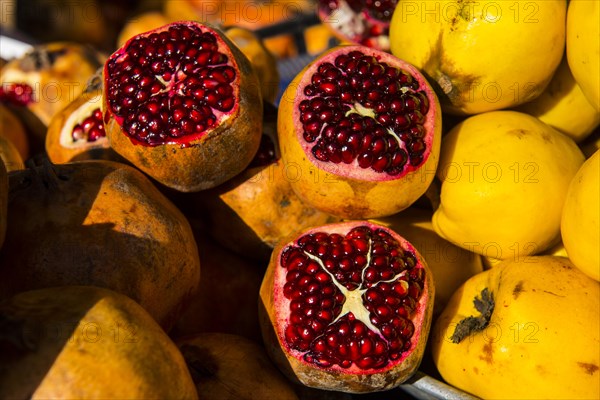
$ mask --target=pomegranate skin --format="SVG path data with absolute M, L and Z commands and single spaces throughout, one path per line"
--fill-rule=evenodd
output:
M 138 143 L 127 135 L 116 117 L 110 110 L 106 89 L 103 94 L 102 109 L 105 116 L 106 135 L 112 148 L 139 169 L 166 187 L 182 192 L 195 192 L 217 186 L 238 174 L 248 166 L 259 147 L 262 129 L 262 99 L 258 79 L 250 62 L 237 46 L 218 29 L 192 21 L 179 21 L 159 28 L 152 32 L 160 32 L 175 24 L 181 24 L 198 27 L 204 32 L 211 32 L 225 45 L 218 48 L 229 53 L 230 59 L 239 75 L 239 79 L 236 84 L 239 89 L 237 103 L 224 120 L 212 128 L 207 129 L 202 135 L 195 135 L 189 141 L 169 142 L 153 146 Z M 137 36 L 130 39 L 125 45 L 110 56 L 103 70 L 104 88 L 108 87 L 109 74 L 108 67 L 110 60 L 120 56 L 124 50 Z
M 48 157 L 52 162 L 57 164 L 75 161 L 90 160 L 105 160 L 122 162 L 126 161 L 111 149 L 106 137 L 101 137 L 96 140 L 79 144 L 69 135 L 76 124 L 82 123 L 84 118 L 90 115 L 94 109 L 100 107 L 102 94 L 101 89 L 97 89 L 84 92 L 70 103 L 50 120 L 45 140 L 45 147 Z
M 112 161 L 91 160 L 55 165 L 47 162 L 40 166 L 12 173 L 9 178 L 8 224 L 5 246 L 0 254 L 0 300 L 23 291 L 63 285 L 88 285 L 108 288 L 128 296 L 142 305 L 167 332 L 179 317 L 197 290 L 200 280 L 200 263 L 197 246 L 188 219 L 152 183 L 143 173 L 133 167 Z
M 294 79 L 286 89 L 280 102 L 277 128 L 282 158 L 294 191 L 303 201 L 326 213 L 346 219 L 362 219 L 375 218 L 392 215 L 408 207 L 423 195 L 433 180 L 438 163 L 441 140 L 441 111 L 438 99 L 430 86 L 420 72 L 413 66 L 388 54 L 365 46 L 353 45 L 341 45 L 327 51 L 316 61 L 306 66 Z M 421 84 L 420 89 L 426 92 L 430 105 L 424 125 L 426 131 L 424 139 L 426 146 L 423 163 L 415 168 L 409 168 L 396 176 L 375 172 L 369 169 L 361 169 L 354 160 L 351 164 L 324 162 L 317 160 L 308 148 L 303 136 L 298 107 L 299 103 L 305 96 L 302 90 L 307 82 L 305 77 L 313 75 L 321 63 L 333 60 L 337 54 L 348 53 L 355 50 L 371 55 L 395 67 L 403 69 L 419 80 Z
M 349 393 L 369 393 L 393 389 L 407 380 L 418 368 L 423 357 L 432 320 L 433 302 L 435 291 L 431 273 L 424 259 L 412 245 L 390 229 L 365 221 L 348 221 L 313 228 L 296 233 L 281 241 L 275 248 L 260 289 L 259 314 L 263 339 L 269 356 L 285 375 L 291 380 L 312 388 Z M 402 357 L 379 369 L 360 369 L 354 364 L 347 369 L 335 364 L 327 368 L 320 368 L 303 360 L 302 354 L 295 350 L 290 350 L 286 344 L 284 331 L 287 321 L 280 319 L 281 309 L 286 306 L 281 287 L 277 287 L 277 282 L 286 279 L 278 276 L 278 269 L 282 270 L 279 261 L 283 251 L 289 244 L 294 244 L 299 237 L 311 233 L 320 232 L 346 234 L 356 226 L 366 226 L 370 228 L 382 228 L 391 234 L 399 242 L 403 249 L 408 249 L 414 253 L 420 266 L 425 270 L 425 279 L 421 295 L 416 306 L 417 311 L 411 319 L 414 325 L 414 332 L 409 350 L 404 352 Z

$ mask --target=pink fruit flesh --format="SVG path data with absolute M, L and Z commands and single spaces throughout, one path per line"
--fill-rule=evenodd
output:
M 324 163 L 353 164 L 359 169 L 370 169 L 375 172 L 373 180 L 393 179 L 418 168 L 425 161 L 430 149 L 426 138 L 427 126 L 427 116 L 430 106 L 427 92 L 417 77 L 407 69 L 399 68 L 383 60 L 381 52 L 373 51 L 369 54 L 356 50 L 345 53 L 336 52 L 333 60 L 325 60 L 308 72 L 311 80 L 303 89 L 306 98 L 299 103 L 299 124 L 303 130 L 302 136 L 305 149 L 309 148 L 314 158 Z M 368 175 L 356 170 L 353 177 L 363 177 Z M 388 176 L 377 177 L 377 173 Z
M 86 118 L 82 122 L 77 124 L 73 127 L 72 136 L 73 141 L 81 141 L 94 142 L 100 138 L 105 137 L 105 132 L 101 109 L 97 108 Z
M 105 85 L 107 92 L 109 111 L 133 142 L 151 146 L 178 143 L 184 145 L 200 138 L 230 116 L 238 105 L 238 81 L 237 66 L 232 56 L 228 56 L 228 48 L 215 32 L 191 22 L 181 22 L 132 38 L 119 50 L 110 57 L 105 66 Z
M 394 10 L 399 0 L 319 0 L 318 10 L 318 14 L 322 21 L 348 40 L 355 43 L 381 50 L 389 51 L 389 24 Z
M 351 371 L 363 371 L 386 368 L 398 364 L 415 348 L 421 324 L 417 314 L 423 314 L 422 298 L 425 282 L 425 270 L 419 262 L 411 245 L 406 242 L 401 243 L 388 232 L 382 228 L 365 224 L 354 227 L 347 233 L 327 233 L 316 230 L 302 236 L 292 244 L 284 248 L 280 254 L 280 266 L 286 272 L 280 272 L 281 294 L 285 299 L 285 325 L 282 329 L 286 346 L 305 362 L 324 368 L 339 368 Z

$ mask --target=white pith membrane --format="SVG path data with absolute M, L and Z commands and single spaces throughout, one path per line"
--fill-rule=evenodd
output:
M 110 64 L 120 64 L 132 58 L 129 53 L 137 38 L 146 39 L 153 33 L 167 32 L 172 28 L 177 26 L 190 29 L 194 35 L 187 41 L 186 52 L 194 48 L 189 45 L 195 38 L 208 34 L 216 40 L 217 49 L 214 51 L 226 57 L 226 61 L 219 63 L 208 63 L 204 65 L 196 65 L 193 71 L 186 73 L 183 69 L 183 65 L 187 61 L 178 52 L 179 61 L 173 68 L 167 67 L 164 72 L 152 75 L 153 80 L 150 86 L 158 82 L 161 88 L 156 92 L 150 93 L 149 98 L 140 102 L 136 101 L 135 110 L 129 113 L 134 115 L 144 111 L 147 104 L 152 100 L 159 100 L 164 93 L 168 94 L 169 122 L 174 114 L 172 109 L 173 99 L 180 97 L 181 100 L 194 99 L 193 109 L 186 109 L 186 116 L 190 116 L 194 111 L 203 114 L 199 107 L 209 108 L 214 119 L 214 123 L 209 123 L 201 129 L 196 129 L 188 133 L 184 132 L 174 136 L 167 131 L 173 125 L 168 122 L 166 127 L 157 135 L 161 137 L 154 142 L 142 141 L 132 135 L 125 127 L 127 115 L 116 111 L 112 102 L 114 96 L 109 98 L 109 108 L 118 123 L 130 139 L 136 144 L 155 146 L 165 144 L 176 144 L 187 145 L 192 141 L 199 139 L 232 117 L 239 105 L 239 85 L 240 77 L 238 66 L 228 46 L 217 33 L 205 26 L 189 22 L 182 22 L 169 25 L 161 29 L 133 37 L 119 50 L 112 55 L 107 62 L 105 71 L 109 71 L 106 75 L 110 75 Z M 228 96 L 233 99 L 233 108 L 223 111 L 207 104 L 206 100 L 194 98 L 191 93 L 191 89 L 184 84 L 185 80 L 194 78 L 210 80 L 197 76 L 202 69 L 216 70 L 214 69 L 225 66 L 233 68 L 236 72 L 234 78 L 228 84 L 232 93 Z M 114 76 L 107 76 L 105 84 L 109 89 L 113 87 L 111 80 Z M 206 123 L 206 117 L 193 122 L 198 123 Z M 205 87 L 206 94 L 210 94 L 213 88 Z M 165 72 L 171 75 L 169 79 L 164 78 Z M 161 61 L 160 57 L 150 61 Z M 206 49 L 199 47 L 198 52 Z M 158 43 L 155 47 L 161 47 Z M 138 59 L 132 60 L 137 63 Z M 118 89 L 123 89 L 124 85 Z
M 382 34 L 375 36 L 365 36 L 374 24 L 377 24 L 388 27 L 389 23 L 371 17 L 365 12 L 355 12 L 346 0 L 338 0 L 336 9 L 331 10 L 329 1 L 326 6 L 321 5 L 319 14 L 321 21 L 331 26 L 331 28 L 338 32 L 344 37 L 351 41 L 374 48 L 385 50 L 389 50 L 390 46 L 388 29 L 382 29 Z
M 313 343 L 327 334 L 327 329 L 342 319 L 346 319 L 351 312 L 354 321 L 360 321 L 381 340 L 388 344 L 389 339 L 385 338 L 379 328 L 371 322 L 371 313 L 364 304 L 365 300 L 361 297 L 370 289 L 376 288 L 382 283 L 399 283 L 404 289 L 408 291 L 409 282 L 401 278 L 407 277 L 411 269 L 406 269 L 385 280 L 379 280 L 371 286 L 361 288 L 366 281 L 364 277 L 365 271 L 371 264 L 371 255 L 373 239 L 370 239 L 368 249 L 366 253 L 367 261 L 361 272 L 361 284 L 355 289 L 351 290 L 342 285 L 325 266 L 322 259 L 315 255 L 303 250 L 303 254 L 318 264 L 321 270 L 327 273 L 336 289 L 345 297 L 340 311 L 321 333 L 314 338 L 311 343 Z M 415 308 L 412 313 L 405 318 L 413 324 L 413 334 L 408 340 L 409 348 L 404 348 L 398 358 L 388 360 L 386 365 L 373 368 L 361 368 L 354 362 L 349 366 L 342 366 L 335 364 L 325 367 L 304 358 L 311 350 L 303 351 L 290 347 L 285 348 L 299 360 L 316 368 L 327 370 L 335 370 L 359 375 L 377 373 L 388 370 L 401 363 L 415 348 L 419 339 L 424 318 L 423 311 L 426 306 L 428 290 L 423 279 L 420 295 L 415 300 Z M 291 324 L 290 318 L 292 314 L 290 307 L 292 300 L 287 298 L 283 292 L 284 285 L 287 281 L 286 276 L 289 271 L 285 266 L 279 264 L 275 279 L 275 302 L 283 306 L 277 308 L 278 312 L 277 318 L 279 329 L 278 334 L 282 342 L 287 343 L 285 332 L 286 327 Z M 415 251 L 411 244 L 391 233 L 388 229 L 384 229 L 397 243 L 397 248 L 414 256 L 416 263 L 413 269 L 422 269 Z M 304 237 L 312 233 L 323 232 L 329 235 L 336 233 L 344 237 L 354 228 L 359 225 L 346 225 L 342 223 L 340 228 L 324 230 L 318 228 L 304 233 L 299 237 Z M 286 245 L 277 257 L 281 260 L 284 251 L 290 247 L 299 248 L 297 240 Z M 367 227 L 374 236 L 375 230 L 383 227 L 375 227 L 367 224 L 360 227 Z
M 92 147 L 109 147 L 108 139 L 105 135 L 93 141 L 88 141 L 86 136 L 77 140 L 73 138 L 73 130 L 76 125 L 83 123 L 85 119 L 91 116 L 95 109 L 101 108 L 97 96 L 90 101 L 84 103 L 71 113 L 62 126 L 59 141 L 60 145 L 65 148 L 74 149 L 87 146 Z
M 335 175 L 359 180 L 376 182 L 401 179 L 408 174 L 417 170 L 426 163 L 431 151 L 435 120 L 435 108 L 431 101 L 435 95 L 420 72 L 413 66 L 398 59 L 392 55 L 381 51 L 360 46 L 344 46 L 344 51 L 335 51 L 328 54 L 313 64 L 304 72 L 303 77 L 296 90 L 295 105 L 293 112 L 293 119 L 297 127 L 296 132 L 299 142 L 308 158 L 320 169 Z M 381 172 L 374 170 L 371 166 L 364 168 L 359 165 L 360 151 L 354 155 L 352 161 L 348 163 L 344 161 L 336 162 L 320 160 L 313 152 L 313 148 L 317 147 L 319 141 L 324 138 L 323 134 L 329 126 L 339 130 L 339 121 L 329 122 L 321 118 L 318 122 L 322 124 L 314 141 L 309 142 L 304 138 L 306 122 L 302 121 L 303 113 L 300 109 L 302 101 L 311 101 L 317 99 L 327 101 L 332 98 L 346 106 L 344 118 L 354 114 L 373 120 L 375 127 L 385 127 L 386 136 L 393 138 L 397 145 L 394 154 L 400 150 L 404 151 L 406 158 L 400 173 L 394 174 L 388 173 L 387 169 Z M 429 104 L 426 114 L 421 114 L 419 108 L 402 110 L 391 116 L 402 115 L 406 116 L 413 112 L 420 112 L 423 119 L 422 124 L 410 121 L 409 125 L 396 131 L 390 126 L 386 126 L 376 119 L 384 114 L 365 106 L 363 101 L 346 102 L 340 98 L 342 82 L 323 81 L 337 85 L 336 94 L 325 94 L 321 92 L 311 95 L 305 94 L 305 89 L 312 85 L 314 76 L 320 74 L 319 69 L 326 64 L 330 64 L 342 74 L 341 80 L 348 80 L 352 76 L 335 65 L 337 58 L 341 56 L 347 56 L 354 52 L 361 52 L 364 56 L 375 58 L 377 64 L 394 69 L 410 77 L 414 82 L 419 84 L 417 88 L 407 87 L 411 84 L 403 83 L 399 80 L 394 81 L 400 86 L 395 94 L 384 93 L 382 100 L 393 101 L 407 101 L 407 97 L 401 96 L 414 93 L 425 97 Z M 411 164 L 411 152 L 407 149 L 408 142 L 403 141 L 400 136 L 403 131 L 419 127 L 424 131 L 423 135 L 420 139 L 425 145 L 420 163 L 416 165 Z M 308 123 L 317 123 L 311 119 Z M 338 142 L 339 147 L 344 146 Z

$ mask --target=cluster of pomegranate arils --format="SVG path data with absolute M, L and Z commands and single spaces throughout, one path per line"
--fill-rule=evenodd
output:
M 285 248 L 281 257 L 281 266 L 287 270 L 283 294 L 289 300 L 290 316 L 284 335 L 291 349 L 304 352 L 304 360 L 326 368 L 336 364 L 343 368 L 348 368 L 354 365 L 361 369 L 381 368 L 402 357 L 403 353 L 411 348 L 411 338 L 414 333 L 414 326 L 410 319 L 414 313 L 424 285 L 425 273 L 424 268 L 415 268 L 417 260 L 414 254 L 406 250 L 385 230 L 359 226 L 354 228 L 345 236 L 320 232 L 308 234 L 299 238 L 296 243 Z
M 236 79 L 236 70 L 230 65 L 228 56 L 219 52 L 217 39 L 212 32 L 203 32 L 199 27 L 191 25 L 186 26 L 176 25 L 164 31 L 137 37 L 125 46 L 121 55 L 109 60 L 107 67 L 110 78 L 106 89 L 109 94 L 109 106 L 113 114 L 118 118 L 122 118 L 124 131 L 131 137 L 141 142 L 152 146 L 166 143 L 177 142 L 177 138 L 199 134 L 216 125 L 221 115 L 231 110 L 237 102 L 232 84 Z
M 407 164 L 416 167 L 422 163 L 426 146 L 424 142 L 425 130 L 423 126 L 429 107 L 429 102 L 425 93 L 420 90 L 419 82 L 406 72 L 357 51 L 337 56 L 333 63 L 327 62 L 320 65 L 311 82 L 303 89 L 307 98 L 300 103 L 300 120 L 303 126 L 303 138 L 309 143 L 313 143 L 312 153 L 320 161 L 351 164 L 355 159 L 359 166 L 392 175 L 399 175 Z
M 351 37 L 358 38 L 358 43 L 367 46 L 373 44 L 373 38 L 381 36 L 389 37 L 389 24 L 398 0 L 319 0 L 321 9 L 327 10 L 326 14 L 328 19 L 324 22 L 337 26 L 339 30 Z M 336 14 L 337 11 L 341 11 L 347 15 Z M 351 22 L 347 18 L 352 18 L 355 20 Z
M 7 83 L 0 86 L 0 102 L 14 105 L 19 106 L 26 106 L 34 101 L 34 96 L 33 89 L 30 85 L 23 83 Z
M 73 141 L 79 141 L 83 140 L 89 142 L 93 142 L 101 138 L 106 136 L 102 112 L 99 108 L 95 108 L 89 116 L 85 118 L 82 122 L 75 125 L 72 131 L 72 137 Z

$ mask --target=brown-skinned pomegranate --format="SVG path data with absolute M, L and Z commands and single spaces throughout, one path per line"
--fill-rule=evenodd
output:
M 413 246 L 392 230 L 366 221 L 351 221 L 317 227 L 297 233 L 281 243 L 275 248 L 261 288 L 259 309 L 264 340 L 269 354 L 282 371 L 290 378 L 315 388 L 353 393 L 360 393 L 386 390 L 398 386 L 412 375 L 421 361 L 431 322 L 434 291 L 431 274 L 424 260 Z
M 33 137 L 37 142 L 32 144 L 33 148 L 40 142 L 42 150 L 47 127 L 52 117 L 82 93 L 88 80 L 102 64 L 105 60 L 105 56 L 89 46 L 70 42 L 51 42 L 45 44 L 37 45 L 31 50 L 20 57 L 11 60 L 2 68 L 0 96 L 1 101 L 10 106 L 13 111 L 17 113 L 32 133 Z
M 23 292 L 0 302 L 0 320 L 2 327 L 0 338 L 0 399 L 146 399 L 150 398 L 171 399 L 198 399 L 195 387 L 181 352 L 163 330 L 141 306 L 126 296 L 107 289 L 89 286 L 61 286 Z
M 287 175 L 288 171 L 281 160 L 276 130 L 277 109 L 269 104 L 264 104 L 263 133 L 259 149 L 250 165 L 240 174 L 215 188 L 201 192 L 193 196 L 191 203 L 186 209 L 195 214 L 201 213 L 206 221 L 207 229 L 214 238 L 225 247 L 248 258 L 267 263 L 274 246 L 281 240 L 297 230 L 313 226 L 339 221 L 339 219 L 316 209 L 302 201 L 294 192 Z
M 103 117 L 101 109 L 102 95 L 102 90 L 98 88 L 85 91 L 50 120 L 45 141 L 45 148 L 49 159 L 54 163 L 62 163 L 92 159 L 103 159 L 117 161 L 122 161 L 121 157 L 111 149 L 105 130 Z
M 105 287 L 127 295 L 142 305 L 159 323 L 165 330 L 169 330 L 198 288 L 200 276 L 200 264 L 196 242 L 187 219 L 152 183 L 145 175 L 135 168 L 117 162 L 94 160 L 54 165 L 47 160 L 40 165 L 10 174 L 7 235 L 4 248 L 0 255 L 0 299 L 21 291 L 61 285 L 91 285 Z
M 24 169 L 24 161 L 21 156 L 18 150 L 9 138 L 0 135 L 0 156 L 8 172 L 13 171 L 20 170 Z
M 269 359 L 263 347 L 257 343 L 242 336 L 216 332 L 207 332 L 176 338 L 175 342 L 182 353 L 197 389 L 199 399 L 208 400 L 299 400 L 291 384 L 276 368 Z
M 256 72 L 258 80 L 261 86 L 261 91 L 263 100 L 273 103 L 275 102 L 279 93 L 279 82 L 280 78 L 277 66 L 277 59 L 266 46 L 264 41 L 250 29 L 233 26 L 225 29 L 224 32 L 239 48 L 249 59 Z
M 4 136 L 14 144 L 23 160 L 27 160 L 30 156 L 29 145 L 29 139 L 28 134 L 23 123 L 9 108 L 2 104 L 0 104 L 0 136 Z
M 433 179 L 439 156 L 441 137 L 441 113 L 437 97 L 423 75 L 411 65 L 387 53 L 363 46 L 347 45 L 334 48 L 325 53 L 302 70 L 287 87 L 280 102 L 278 118 L 278 134 L 283 162 L 291 172 L 289 180 L 294 190 L 301 199 L 314 207 L 330 214 L 349 219 L 371 218 L 392 215 L 408 207 L 424 194 Z
M 322 22 L 341 40 L 363 45 L 385 51 L 389 51 L 390 47 L 389 38 L 389 28 L 392 15 L 399 0 L 318 0 L 318 15 Z
M 183 192 L 192 192 L 214 187 L 241 172 L 250 162 L 259 146 L 262 122 L 262 104 L 260 88 L 256 75 L 248 59 L 220 30 L 192 21 L 182 21 L 166 25 L 132 38 L 110 56 L 103 70 L 104 87 L 102 108 L 105 118 L 106 133 L 112 148 L 138 168 L 165 186 Z
M 219 332 L 240 335 L 253 340 L 260 340 L 260 331 L 256 303 L 264 271 L 263 267 L 245 257 L 235 254 L 224 248 L 207 235 L 204 229 L 193 220 L 191 222 L 198 247 L 202 268 L 202 278 L 195 294 L 190 300 L 186 309 L 176 322 L 170 334 L 174 337 L 180 337 L 205 332 Z
M 8 183 L 8 173 L 3 160 L 0 160 L 0 248 L 2 248 L 6 234 L 7 224 L 8 197 L 9 186 Z

